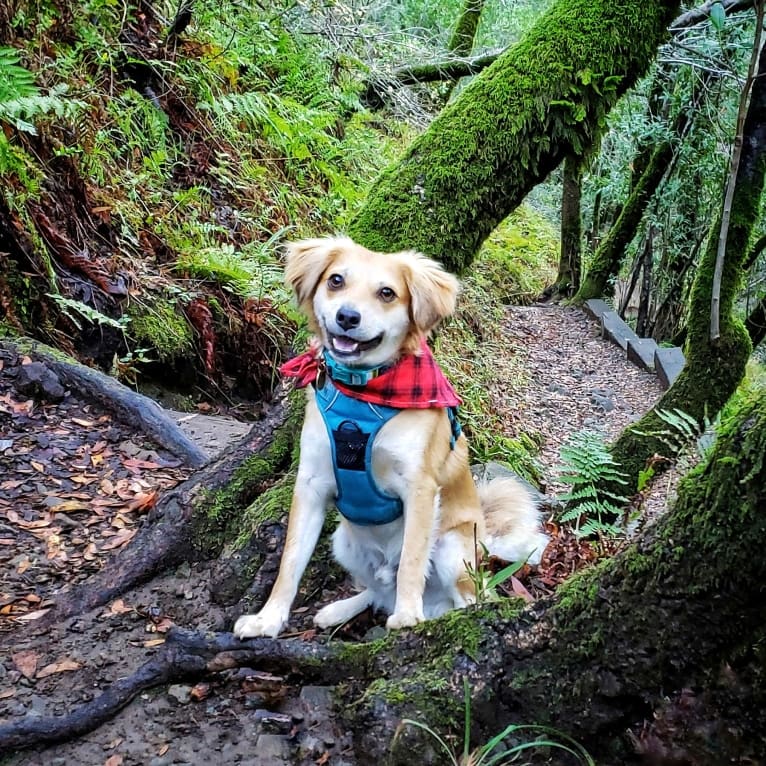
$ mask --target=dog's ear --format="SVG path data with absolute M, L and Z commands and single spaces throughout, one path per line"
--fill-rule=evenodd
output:
M 305 303 L 311 301 L 320 279 L 344 243 L 343 238 L 328 237 L 324 238 L 307 239 L 288 244 L 286 248 L 285 279 L 287 284 L 294 292 L 298 303 L 301 308 L 305 308 Z
M 444 270 L 440 264 L 418 253 L 411 252 L 402 254 L 407 260 L 409 275 L 407 282 L 411 297 L 411 310 L 414 323 L 423 334 L 428 334 L 440 321 L 454 313 L 460 285 L 456 277 Z

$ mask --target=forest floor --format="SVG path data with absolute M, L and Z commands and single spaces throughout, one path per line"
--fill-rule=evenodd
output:
M 118 549 L 128 544 L 159 493 L 190 475 L 175 459 L 101 409 L 71 393 L 58 405 L 33 400 L 16 390 L 15 375 L 24 358 L 0 357 L 0 692 L 0 724 L 31 716 L 58 714 L 90 698 L 111 682 L 132 672 L 155 651 L 170 625 L 213 630 L 229 630 L 233 616 L 207 598 L 208 564 L 183 565 L 101 608 L 62 623 L 43 634 L 35 630 L 35 620 L 48 609 L 61 585 L 84 579 Z M 291 678 L 274 678 L 254 670 L 240 669 L 203 683 L 162 687 L 140 695 L 107 724 L 73 742 L 11 755 L 3 765 L 24 766 L 201 764 L 210 760 L 250 764 L 328 764 L 346 766 L 357 763 L 348 736 L 334 723 L 330 689 L 293 686 Z M 540 459 L 547 492 L 560 491 L 555 472 L 559 447 L 574 432 L 588 428 L 611 438 L 652 406 L 662 392 L 656 378 L 628 363 L 622 351 L 600 337 L 598 325 L 577 309 L 535 305 L 508 308 L 506 318 L 507 350 L 523 379 L 498 380 L 492 394 L 497 411 L 503 413 L 508 437 L 524 432 L 539 434 L 542 440 Z M 569 574 L 600 554 L 551 522 L 547 524 L 553 538 L 540 569 L 524 568 L 512 590 L 529 600 L 545 594 Z M 309 602 L 294 613 L 291 629 L 311 639 L 310 617 L 324 602 L 339 595 L 337 590 L 307 595 Z M 674 485 L 663 479 L 644 499 L 651 516 L 663 507 Z M 381 631 L 382 621 L 367 615 L 344 635 L 358 637 Z

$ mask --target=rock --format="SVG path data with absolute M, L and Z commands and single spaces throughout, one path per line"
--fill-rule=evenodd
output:
M 167 692 L 168 696 L 180 704 L 188 704 L 191 699 L 191 687 L 187 685 L 176 684 L 170 686 Z
M 66 392 L 58 376 L 41 362 L 32 362 L 20 367 L 16 376 L 15 387 L 19 392 L 26 396 L 45 399 L 52 402 L 60 402 L 64 397 Z
M 601 408 L 605 412 L 610 412 L 615 409 L 615 404 L 613 400 L 614 392 L 606 390 L 597 389 L 590 392 L 590 400 L 594 405 Z
M 290 715 L 275 712 L 263 709 L 259 709 L 255 711 L 254 717 L 256 721 L 260 726 L 260 730 L 266 733 L 284 734 L 288 734 L 292 728 L 293 720 Z
M 287 736 L 283 735 L 266 733 L 259 735 L 255 743 L 254 751 L 257 755 L 259 762 L 271 764 L 277 766 L 281 763 L 287 764 L 291 762 L 290 757 L 290 744 Z
M 312 710 L 325 710 L 330 709 L 333 705 L 333 688 L 328 686 L 306 686 L 302 688 L 299 696 L 302 703 Z

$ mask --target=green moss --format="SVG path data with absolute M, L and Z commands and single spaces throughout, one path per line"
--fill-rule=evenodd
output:
M 192 351 L 194 343 L 193 330 L 179 306 L 172 300 L 155 296 L 151 304 L 135 302 L 130 309 L 130 333 L 140 345 L 146 345 L 155 350 L 160 361 L 171 361 L 187 355 Z
M 450 270 L 460 272 L 468 266 L 484 240 L 538 182 L 544 179 L 567 154 L 581 155 L 597 141 L 605 127 L 605 116 L 623 92 L 647 69 L 667 31 L 667 25 L 678 11 L 679 3 L 631 0 L 617 4 L 604 0 L 561 0 L 543 14 L 523 39 L 471 82 L 404 154 L 400 162 L 383 173 L 371 191 L 367 203 L 350 225 L 350 235 L 373 250 L 390 251 L 412 247 L 441 260 Z
M 259 522 L 277 519 L 289 506 L 292 483 L 290 467 L 295 464 L 305 399 L 302 391 L 293 391 L 286 404 L 288 411 L 286 420 L 275 432 L 267 448 L 262 452 L 251 455 L 240 464 L 225 487 L 212 494 L 203 495 L 200 499 L 194 516 L 195 528 L 193 532 L 196 547 L 209 552 L 219 550 L 225 542 L 235 539 L 241 543 L 257 526 Z M 248 507 L 244 525 L 242 519 L 242 507 Z

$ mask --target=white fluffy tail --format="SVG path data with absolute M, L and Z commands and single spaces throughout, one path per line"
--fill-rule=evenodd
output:
M 519 480 L 502 477 L 478 485 L 479 496 L 486 521 L 487 535 L 484 542 L 490 554 L 510 562 L 526 561 L 533 565 L 538 565 L 549 539 L 542 531 L 539 510 L 529 490 Z

